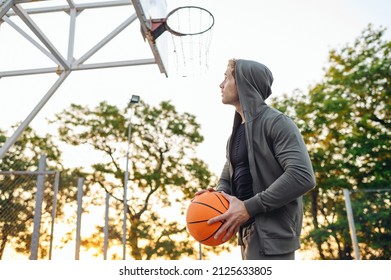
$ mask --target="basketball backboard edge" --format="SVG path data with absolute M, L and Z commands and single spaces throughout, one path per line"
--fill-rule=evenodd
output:
M 147 40 L 154 56 L 157 65 L 158 65 L 160 72 L 165 74 L 166 77 L 168 77 L 167 68 L 167 54 L 167 34 L 164 34 L 155 40 L 150 33 L 150 20 L 153 19 L 165 18 L 167 14 L 167 5 L 165 0 L 131 0 L 138 18 L 140 22 L 141 32 L 145 40 Z

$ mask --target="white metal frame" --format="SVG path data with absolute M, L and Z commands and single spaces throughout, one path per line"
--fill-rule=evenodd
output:
M 57 65 L 57 67 L 49 67 L 33 69 L 26 69 L 0 72 L 0 79 L 6 77 L 29 75 L 37 74 L 54 73 L 59 76 L 57 80 L 43 97 L 32 111 L 0 149 L 0 159 L 2 159 L 9 149 L 15 142 L 35 117 L 70 74 L 74 71 L 96 69 L 142 65 L 157 64 L 161 73 L 167 74 L 154 41 L 149 36 L 145 36 L 152 50 L 153 57 L 149 58 L 86 64 L 85 62 L 138 18 L 144 35 L 146 31 L 145 17 L 139 0 L 110 0 L 103 2 L 99 2 L 78 4 L 71 0 L 66 0 L 67 5 L 53 6 L 25 9 L 22 6 L 23 3 L 32 2 L 38 2 L 35 0 L 0 0 L 0 25 L 3 21 L 11 26 Z M 82 56 L 76 60 L 74 57 L 76 18 L 79 13 L 87 9 L 106 8 L 117 7 L 120 6 L 134 6 L 134 13 Z M 66 56 L 60 53 L 45 34 L 35 23 L 30 16 L 32 14 L 42 14 L 56 12 L 64 11 L 70 16 L 68 47 Z M 16 15 L 23 21 L 39 40 L 40 42 L 33 38 L 25 32 L 15 23 L 10 18 Z M 46 0 L 37 0 L 43 2 L 50 2 Z

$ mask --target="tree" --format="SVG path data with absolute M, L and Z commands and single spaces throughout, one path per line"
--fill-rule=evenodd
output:
M 316 175 L 317 187 L 305 196 L 306 233 L 303 239 L 305 248 L 317 249 L 319 259 L 352 259 L 353 255 L 346 215 L 346 211 L 341 189 L 348 188 L 352 193 L 357 233 L 361 256 L 365 259 L 391 259 L 391 201 L 390 183 L 391 173 L 390 136 L 391 116 L 390 112 L 391 102 L 391 42 L 384 39 L 385 29 L 374 30 L 370 24 L 355 41 L 352 45 L 348 45 L 340 50 L 331 50 L 323 81 L 311 87 L 308 94 L 298 91 L 292 96 L 286 96 L 281 100 L 274 100 L 274 106 L 289 113 L 295 120 L 301 129 L 310 153 Z
M 204 140 L 199 132 L 200 126 L 193 115 L 186 113 L 179 113 L 170 102 L 166 101 L 154 107 L 142 102 L 135 106 L 131 127 L 130 156 L 129 196 L 127 198 L 127 210 L 128 228 L 127 243 L 130 248 L 130 254 L 135 259 L 154 259 L 159 258 L 178 259 L 195 254 L 194 240 L 189 238 L 185 225 L 183 215 L 189 201 L 197 190 L 208 187 L 215 179 L 204 162 L 196 157 L 195 147 Z M 54 122 L 59 122 L 59 132 L 61 140 L 73 145 L 89 145 L 104 156 L 104 161 L 92 165 L 92 171 L 87 183 L 91 185 L 98 185 L 111 195 L 113 201 L 110 209 L 115 209 L 116 220 L 110 225 L 110 245 L 120 244 L 122 233 L 122 222 L 124 175 L 125 171 L 126 153 L 129 144 L 127 137 L 129 122 L 127 115 L 129 107 L 122 109 L 102 101 L 96 108 L 92 109 L 78 105 L 72 104 L 70 108 L 56 115 Z M 92 238 L 83 241 L 86 246 L 92 246 L 96 239 Z

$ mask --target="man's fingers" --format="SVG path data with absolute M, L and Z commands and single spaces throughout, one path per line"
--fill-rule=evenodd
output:
M 231 196 L 227 194 L 223 191 L 220 193 L 230 202 L 232 196 Z
M 227 223 L 223 223 L 223 224 L 220 228 L 216 233 L 214 236 L 215 239 L 217 239 L 221 236 L 220 235 L 224 234 L 227 230 L 228 225 Z
M 210 225 L 217 222 L 222 221 L 224 222 L 226 220 L 227 214 L 225 213 L 220 215 L 219 215 L 208 220 L 207 223 L 209 225 Z
M 237 227 L 231 224 L 230 226 L 228 223 L 224 223 L 216 233 L 214 236 L 215 239 L 217 239 L 221 236 L 223 236 L 222 241 L 224 242 L 230 239 L 237 231 Z
M 206 222 L 210 225 L 217 222 L 221 222 L 223 223 L 219 229 L 214 236 L 215 239 L 219 238 L 219 236 L 225 232 L 228 228 L 229 227 L 229 223 L 226 223 L 226 219 L 228 214 L 226 213 L 224 213 L 209 220 Z

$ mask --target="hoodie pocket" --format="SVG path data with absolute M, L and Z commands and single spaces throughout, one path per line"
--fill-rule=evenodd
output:
M 290 238 L 296 236 L 296 225 L 293 219 L 290 214 L 285 207 L 281 207 L 281 208 L 274 210 L 263 215 L 263 221 L 260 226 L 265 234 L 265 237 L 270 238 Z

